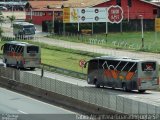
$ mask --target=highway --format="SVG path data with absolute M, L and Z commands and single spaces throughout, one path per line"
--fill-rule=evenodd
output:
M 106 95 L 122 96 L 122 97 L 130 99 L 136 101 L 141 101 L 145 103 L 148 103 L 160 106 L 160 92 L 154 91 L 149 91 L 149 89 L 146 93 L 142 94 L 138 93 L 137 91 L 129 92 L 123 92 L 122 90 L 118 89 L 115 90 L 107 88 L 102 88 L 98 89 L 91 85 L 88 85 L 86 81 L 84 80 L 79 79 L 63 75 L 55 73 L 53 73 L 45 71 L 44 74 L 44 76 L 69 83 L 81 86 L 91 90 L 95 91 L 95 90 L 100 93 L 101 91 L 105 92 Z M 137 52 L 126 51 L 122 50 L 106 49 L 99 46 L 83 44 L 84 43 L 76 43 L 65 41 L 46 38 L 42 37 L 44 36 L 39 36 L 39 38 L 34 40 L 36 41 L 48 44 L 55 46 L 58 46 L 72 49 L 76 49 L 86 51 L 99 53 L 106 54 L 110 54 L 119 56 L 123 56 L 125 55 L 129 57 L 132 57 L 144 59 L 151 59 L 157 60 L 160 64 L 160 55 L 158 54 L 151 53 Z M 34 74 L 42 75 L 41 74 L 41 70 L 37 69 L 35 70 L 37 71 L 25 71 Z M 37 34 L 40 35 L 41 35 L 41 33 Z M 29 111 L 25 111 L 23 112 L 27 112 Z
M 99 90 L 99 94 L 102 90 L 107 94 L 105 95 L 109 94 L 110 95 L 121 96 L 125 98 L 128 98 L 132 100 L 145 102 L 146 103 L 150 103 L 160 106 L 160 92 L 156 91 L 152 91 L 148 90 L 144 93 L 143 94 L 139 93 L 137 92 L 139 91 L 125 92 L 120 89 L 115 89 L 115 90 L 110 88 L 104 87 L 106 88 L 95 88 L 95 86 L 93 85 L 89 85 L 86 80 L 84 80 L 68 76 L 56 73 L 45 71 L 44 72 L 44 77 L 47 77 L 52 78 L 57 80 L 66 82 L 72 84 L 84 87 L 88 89 L 96 90 L 98 92 Z M 40 69 L 36 69 L 36 71 L 25 71 L 33 74 L 41 75 L 41 71 Z
M 13 120 L 13 119 L 10 118 L 13 117 L 15 118 L 14 120 L 75 120 L 75 115 L 76 113 L 59 107 L 34 99 L 28 96 L 25 96 L 21 94 L 11 91 L 8 90 L 4 88 L 0 88 L 0 120 Z M 10 119 L 4 119 L 8 116 Z

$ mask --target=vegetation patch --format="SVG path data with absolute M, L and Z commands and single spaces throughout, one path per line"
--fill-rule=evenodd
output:
M 104 34 L 96 34 L 89 36 L 85 35 L 81 35 L 67 34 L 65 36 L 61 35 L 51 35 L 46 37 L 57 39 L 74 42 L 83 43 L 89 44 L 102 46 L 106 48 L 122 49 L 126 50 L 139 51 L 149 52 L 160 53 L 160 41 L 157 39 L 160 38 L 160 34 L 153 32 L 144 32 L 144 47 L 142 47 L 142 37 L 141 32 L 128 32 L 122 33 L 124 32 L 120 32 L 116 33 L 108 33 L 108 35 Z

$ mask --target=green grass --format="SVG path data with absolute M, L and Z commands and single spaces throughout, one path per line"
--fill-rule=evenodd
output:
M 98 56 L 100 56 L 100 54 L 93 53 L 80 51 L 78 50 L 67 49 L 65 48 L 52 46 L 45 44 L 36 42 L 28 41 L 30 43 L 35 44 L 41 46 L 41 56 L 42 60 L 41 58 L 42 63 L 52 66 L 58 67 L 74 71 L 84 73 L 86 73 L 86 69 L 82 69 L 79 65 L 79 61 L 82 59 L 85 59 L 83 60 L 87 61 L 92 58 Z M 5 42 L 6 41 L 1 41 L 0 44 L 1 47 Z M 0 54 L 2 54 L 2 52 L 0 49 Z
M 141 32 L 128 32 L 126 33 L 109 33 L 106 38 L 106 35 L 104 34 L 97 34 L 90 36 L 84 36 L 80 35 L 80 37 L 74 36 L 58 36 L 60 35 L 49 36 L 47 37 L 58 39 L 75 42 L 80 42 L 88 44 L 94 44 L 102 46 L 106 48 L 123 49 L 127 50 L 142 51 L 151 52 L 160 53 L 160 42 L 158 38 L 160 38 L 160 34 L 157 33 L 157 37 L 156 38 L 155 32 L 144 32 L 144 48 L 140 47 L 142 46 L 142 41 Z
M 60 47 L 51 46 L 46 44 L 39 43 L 30 42 L 37 45 L 38 43 L 41 46 L 42 59 L 42 63 L 47 64 L 49 65 L 58 67 L 63 68 L 70 70 L 76 71 L 77 72 L 86 73 L 86 69 L 82 69 L 79 65 L 79 61 L 82 59 L 85 59 L 83 60 L 87 61 L 92 58 L 98 56 L 100 56 L 100 54 L 91 53 L 87 52 L 84 52 L 76 50 L 68 49 Z
M 82 59 L 86 60 L 86 61 L 90 59 L 92 57 L 84 55 L 83 55 L 72 53 L 60 51 L 55 50 L 51 50 L 43 48 L 41 49 L 42 51 L 42 63 L 44 63 L 52 66 L 56 66 L 61 68 L 65 68 L 66 69 L 75 71 L 80 72 L 82 72 L 82 68 L 79 67 L 79 60 Z M 86 69 L 84 72 L 86 73 Z

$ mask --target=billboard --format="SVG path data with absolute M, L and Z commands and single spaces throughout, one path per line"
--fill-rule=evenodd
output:
M 156 32 L 160 32 L 160 18 L 156 18 L 155 21 L 155 30 Z
M 101 7 L 85 8 L 64 8 L 63 11 L 63 23 L 87 23 L 102 22 L 119 23 L 123 20 L 123 11 L 121 7 L 119 6 L 111 6 L 107 8 L 105 7 Z
M 63 8 L 63 23 L 70 23 L 70 8 Z
M 107 12 L 106 8 L 100 8 L 94 7 L 96 8 L 64 8 L 63 13 L 64 18 L 63 21 L 65 23 L 85 23 L 100 22 L 106 22 L 107 20 Z

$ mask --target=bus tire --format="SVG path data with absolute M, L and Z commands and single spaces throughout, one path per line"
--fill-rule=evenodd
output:
M 20 66 L 18 62 L 17 61 L 16 68 L 19 69 L 20 69 Z
M 4 62 L 6 65 L 6 67 L 9 67 L 9 64 L 7 63 L 7 59 L 5 59 Z
M 35 70 L 35 67 L 30 67 L 30 70 Z
M 143 93 L 147 90 L 138 90 L 139 93 Z
M 100 88 L 100 83 L 99 85 L 98 80 L 95 80 L 95 86 L 96 88 Z
M 126 91 L 128 91 L 127 86 L 124 82 L 122 85 L 123 92 L 124 91 L 128 92 Z

